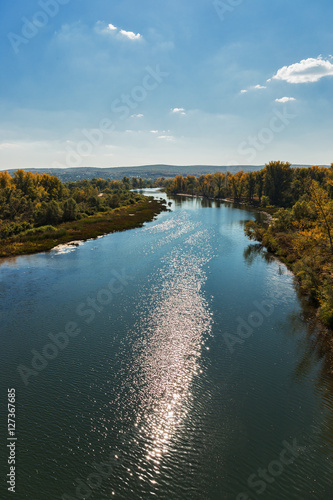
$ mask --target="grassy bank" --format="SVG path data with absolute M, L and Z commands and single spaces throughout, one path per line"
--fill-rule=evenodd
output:
M 56 226 L 49 225 L 30 229 L 17 235 L 4 239 L 0 240 L 0 257 L 5 257 L 36 253 L 50 250 L 60 244 L 65 244 L 77 240 L 86 240 L 100 236 L 109 233 L 140 227 L 146 222 L 152 221 L 161 211 L 166 210 L 166 206 L 158 200 L 147 199 L 128 206 L 121 207 L 105 212 L 97 213 L 91 216 L 74 221 L 62 223 Z

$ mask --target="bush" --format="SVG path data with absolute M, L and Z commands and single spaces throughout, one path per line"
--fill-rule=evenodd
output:
M 276 213 L 276 219 L 275 219 L 273 224 L 275 229 L 280 232 L 287 231 L 292 225 L 292 218 L 290 210 L 285 209 L 281 208 L 283 209 L 279 209 Z
M 261 200 L 261 204 L 263 208 L 267 208 L 265 207 L 269 206 L 270 202 L 269 197 L 265 195 L 263 196 L 262 196 Z
M 40 234 L 46 232 L 56 232 L 57 230 L 54 226 L 50 225 L 45 225 L 47 226 L 41 226 L 34 228 L 29 229 L 22 234 L 27 235 L 33 235 Z
M 304 200 L 295 203 L 292 209 L 292 215 L 295 220 L 299 222 L 303 219 L 305 218 L 309 218 L 311 215 L 311 211 L 309 208 L 309 204 Z
M 3 238 L 7 238 L 21 233 L 25 231 L 30 228 L 31 228 L 31 224 L 27 222 L 21 222 L 17 223 L 13 222 L 12 223 L 8 223 L 4 225 L 0 224 L 0 237 Z

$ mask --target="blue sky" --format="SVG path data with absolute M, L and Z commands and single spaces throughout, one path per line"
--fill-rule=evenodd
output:
M 199 164 L 229 165 L 240 164 L 263 164 L 275 159 L 301 164 L 330 164 L 333 160 L 332 140 L 333 122 L 333 29 L 333 5 L 331 0 L 224 0 L 153 0 L 93 0 L 46 0 L 32 1 L 14 0 L 0 5 L 1 61 L 0 98 L 0 169 L 15 168 L 85 166 L 105 167 L 164 163 L 180 165 Z

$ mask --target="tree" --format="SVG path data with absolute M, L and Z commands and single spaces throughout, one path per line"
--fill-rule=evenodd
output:
M 171 192 L 175 193 L 179 193 L 184 192 L 185 186 L 185 184 L 184 179 L 182 175 L 177 175 L 174 180 L 171 186 Z
M 241 170 L 235 174 L 231 177 L 231 183 L 232 191 L 234 199 L 235 200 L 239 201 L 241 198 L 244 186 L 245 179 L 244 174 L 245 173 Z
M 130 177 L 124 176 L 122 180 L 123 186 L 124 184 L 125 189 L 130 189 L 131 183 L 130 179 L 128 178 Z
M 76 219 L 77 218 L 78 210 L 76 201 L 72 198 L 70 198 L 64 202 L 63 209 L 63 220 L 66 221 L 71 221 Z
M 289 195 L 289 189 L 292 177 L 292 170 L 290 164 L 278 161 L 274 161 L 276 162 L 271 162 L 265 166 L 264 172 L 265 178 L 265 193 L 269 198 L 271 204 L 276 205 L 284 205 L 288 199 Z
M 12 184 L 12 178 L 8 172 L 6 171 L 2 171 L 4 172 L 0 172 L 0 189 L 4 189 L 8 187 Z
M 51 225 L 60 223 L 63 217 L 63 212 L 58 202 L 54 200 L 49 201 L 51 202 L 43 202 L 37 209 L 34 215 L 35 222 L 39 225 L 46 225 L 51 224 Z
M 318 181 L 312 181 L 310 188 L 310 199 L 316 210 L 318 215 L 318 218 L 324 231 L 326 234 L 329 241 L 330 251 L 333 255 L 333 243 L 332 238 L 331 227 L 333 227 L 333 203 L 329 198 L 327 193 L 324 189 L 320 187 Z
M 216 172 L 214 175 L 214 181 L 217 188 L 217 197 L 220 198 L 223 196 L 223 187 L 225 183 L 225 175 L 220 172 Z
M 255 172 L 256 189 L 258 197 L 259 204 L 261 203 L 262 193 L 263 195 L 264 181 L 264 171 L 262 170 Z
M 196 185 L 196 178 L 192 175 L 187 175 L 186 180 L 187 191 L 189 191 L 192 195 L 194 194 L 194 190 Z
M 254 172 L 247 172 L 249 173 L 244 173 L 244 178 L 246 195 L 248 200 L 251 201 L 253 200 L 254 192 L 255 192 L 256 180 L 256 176 Z

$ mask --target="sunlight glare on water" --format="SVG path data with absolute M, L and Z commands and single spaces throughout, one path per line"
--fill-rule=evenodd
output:
M 141 335 L 134 347 L 134 361 L 131 373 L 132 383 L 136 385 L 135 391 L 138 405 L 135 425 L 138 430 L 138 440 L 143 441 L 145 448 L 145 460 L 152 462 L 155 474 L 160 473 L 161 457 L 169 452 L 172 442 L 182 422 L 186 418 L 192 395 L 191 388 L 194 378 L 201 372 L 200 359 L 205 340 L 211 331 L 211 314 L 208 303 L 201 290 L 206 278 L 204 267 L 210 260 L 213 253 L 207 239 L 207 230 L 200 230 L 191 223 L 187 223 L 183 220 L 181 229 L 177 230 L 170 221 L 155 227 L 153 231 L 170 231 L 159 244 L 177 240 L 179 236 L 188 233 L 188 237 L 180 245 L 174 245 L 172 250 L 163 257 L 156 281 L 150 288 L 142 290 L 148 307 L 144 308 L 137 326 Z M 140 474 L 143 480 L 145 471 L 141 469 Z

